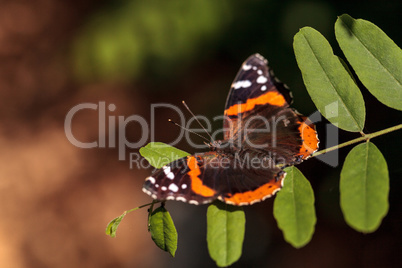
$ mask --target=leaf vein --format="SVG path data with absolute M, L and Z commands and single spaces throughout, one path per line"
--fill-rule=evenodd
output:
M 372 58 L 378 62 L 380 66 L 382 66 L 387 73 L 393 78 L 400 87 L 402 87 L 402 82 L 397 79 L 393 74 L 378 58 L 370 51 L 365 43 L 352 31 L 351 27 L 345 23 L 344 24 L 355 39 L 359 41 L 359 42 L 364 48 L 368 54 L 372 56 Z
M 356 119 L 352 114 L 348 108 L 345 104 L 344 100 L 343 100 L 332 81 L 329 78 L 325 69 L 321 63 L 316 56 L 312 47 L 310 43 L 307 38 L 303 35 L 313 54 L 316 60 L 323 71 L 325 75 L 325 77 L 330 84 L 331 86 L 334 90 L 338 97 L 341 102 L 342 106 L 344 107 L 346 111 L 353 120 L 358 127 L 360 130 L 361 128 Z M 334 54 L 331 56 L 336 57 Z

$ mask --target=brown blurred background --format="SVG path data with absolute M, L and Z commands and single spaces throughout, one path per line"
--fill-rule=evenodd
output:
M 64 119 L 70 109 L 80 103 L 97 103 L 116 104 L 116 110 L 107 114 L 114 116 L 140 115 L 150 121 L 150 104 L 163 102 L 178 105 L 185 99 L 195 113 L 211 117 L 221 114 L 230 84 L 243 60 L 257 51 L 268 58 L 278 77 L 292 88 L 295 107 L 304 114 L 311 114 L 315 109 L 305 90 L 292 51 L 292 37 L 302 26 L 312 26 L 321 32 L 332 44 L 337 55 L 342 55 L 335 41 L 333 27 L 337 15 L 347 13 L 354 17 L 370 20 L 384 30 L 397 44 L 401 45 L 401 1 L 183 1 L 136 1 L 16 0 L 0 2 L 0 267 L 213 267 L 214 263 L 209 259 L 205 239 L 205 206 L 195 206 L 172 202 L 167 203 L 179 233 L 179 248 L 174 259 L 155 247 L 147 231 L 146 208 L 129 214 L 121 224 L 116 238 L 107 237 L 103 232 L 109 221 L 126 210 L 148 202 L 150 198 L 141 192 L 141 186 L 150 169 L 130 169 L 128 160 L 119 162 L 117 148 L 79 149 L 67 140 L 64 130 Z M 390 211 L 378 231 L 367 235 L 355 232 L 344 223 L 339 207 L 338 183 L 340 168 L 332 168 L 313 158 L 299 167 L 310 180 L 315 191 L 318 221 L 312 242 L 302 249 L 295 249 L 285 242 L 272 216 L 272 200 L 246 208 L 247 226 L 243 255 L 236 267 L 401 267 L 402 233 L 402 218 L 400 150 L 400 131 L 373 140 L 387 159 L 391 178 Z M 402 122 L 401 114 L 382 105 L 362 87 L 366 103 L 367 115 L 366 132 L 373 132 Z M 73 133 L 81 142 L 99 140 L 97 111 L 85 110 L 73 119 Z M 166 121 L 178 115 L 161 109 L 156 115 L 155 141 L 170 142 L 180 131 Z M 129 140 L 136 141 L 141 137 L 141 130 L 136 124 L 128 125 L 126 134 Z M 340 143 L 358 136 L 340 131 Z M 184 140 L 177 147 L 194 153 Z M 339 151 L 341 163 L 350 148 Z M 139 150 L 127 149 L 127 155 Z M 325 132 L 323 123 L 317 130 Z M 212 129 L 221 127 L 218 121 Z

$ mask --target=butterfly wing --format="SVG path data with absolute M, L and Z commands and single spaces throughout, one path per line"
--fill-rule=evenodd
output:
M 262 101 L 267 104 L 277 104 L 277 106 L 288 107 L 292 100 L 290 92 L 285 85 L 275 78 L 273 72 L 269 69 L 267 60 L 259 54 L 254 54 L 244 61 L 233 82 L 226 101 L 225 110 L 225 115 L 232 115 L 237 113 L 239 106 L 235 107 L 233 106 L 240 103 L 242 108 L 242 112 L 253 109 L 255 104 Z
M 147 178 L 142 190 L 156 200 L 176 200 L 190 203 L 191 204 L 202 204 L 209 203 L 217 199 L 229 204 L 236 205 L 249 205 L 264 200 L 272 195 L 281 188 L 282 183 L 285 173 L 279 168 L 275 167 L 273 162 L 269 159 L 259 159 L 257 155 L 251 156 L 260 161 L 265 161 L 264 165 L 272 167 L 268 168 L 262 168 L 252 169 L 243 163 L 244 157 L 235 158 L 235 157 L 213 152 L 209 152 L 197 155 L 185 157 L 177 160 L 155 171 L 151 176 Z
M 227 99 L 224 113 L 225 117 L 224 126 L 224 136 L 225 140 L 231 140 L 240 147 L 244 147 L 257 150 L 271 155 L 274 154 L 283 165 L 291 165 L 309 157 L 314 152 L 318 149 L 318 140 L 314 126 L 307 118 L 300 115 L 288 106 L 292 100 L 291 94 L 285 85 L 275 78 L 274 74 L 269 68 L 265 59 L 260 54 L 256 54 L 249 57 L 242 65 L 232 85 Z
M 213 143 L 211 152 L 181 158 L 155 171 L 151 176 L 147 178 L 142 190 L 156 200 L 176 200 L 196 204 L 208 203 L 218 199 L 226 203 L 236 205 L 249 205 L 263 200 L 271 196 L 281 188 L 285 173 L 282 168 L 287 165 L 295 164 L 308 157 L 318 148 L 318 139 L 313 125 L 304 117 L 298 114 L 289 107 L 291 96 L 285 85 L 276 79 L 268 67 L 267 62 L 261 55 L 255 54 L 248 58 L 243 64 L 233 83 L 227 100 L 224 114 L 226 118 L 224 125 L 224 142 Z M 229 144 L 230 148 L 225 148 L 222 144 Z

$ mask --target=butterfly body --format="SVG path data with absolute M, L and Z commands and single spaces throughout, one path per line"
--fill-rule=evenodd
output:
M 305 117 L 299 114 L 289 107 L 292 98 L 286 86 L 276 79 L 268 67 L 267 62 L 261 55 L 257 54 L 251 56 L 244 62 L 231 86 L 224 113 L 224 139 L 209 144 L 210 151 L 181 158 L 155 171 L 150 177 L 146 178 L 143 191 L 155 199 L 162 200 L 176 200 L 194 204 L 200 204 L 209 203 L 217 199 L 231 205 L 250 205 L 263 200 L 275 194 L 281 187 L 286 174 L 283 170 L 284 167 L 300 163 L 318 149 L 318 138 L 313 124 Z

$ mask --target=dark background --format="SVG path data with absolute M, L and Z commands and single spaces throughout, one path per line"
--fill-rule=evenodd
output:
M 64 132 L 64 118 L 68 111 L 77 104 L 88 102 L 98 104 L 100 100 L 117 106 L 110 116 L 140 115 L 150 120 L 150 104 L 164 102 L 179 106 L 184 99 L 194 112 L 211 118 L 221 114 L 230 85 L 241 63 L 251 54 L 259 52 L 268 59 L 277 76 L 291 88 L 294 96 L 294 107 L 306 116 L 316 111 L 305 89 L 292 50 L 293 35 L 302 27 L 311 26 L 318 30 L 330 41 L 336 55 L 343 56 L 334 38 L 334 24 L 338 16 L 345 13 L 374 22 L 400 46 L 401 42 L 401 1 L 179 1 L 83 1 L 19 0 L 21 1 L 0 1 L 0 267 L 214 267 L 207 253 L 205 216 L 206 207 L 174 202 L 167 203 L 179 233 L 179 244 L 175 259 L 155 247 L 147 230 L 147 210 L 143 209 L 130 214 L 124 219 L 114 240 L 103 232 L 109 221 L 126 210 L 148 202 L 150 198 L 141 192 L 141 184 L 152 169 L 130 169 L 128 161 L 119 161 L 116 148 L 79 149 L 68 142 Z M 390 209 L 379 229 L 373 234 L 361 234 L 348 227 L 344 221 L 339 206 L 339 167 L 333 168 L 316 159 L 312 159 L 298 166 L 311 182 L 315 192 L 318 223 L 312 241 L 302 249 L 296 249 L 286 243 L 272 216 L 272 199 L 245 209 L 247 218 L 243 256 L 234 267 L 400 267 L 402 213 L 401 195 L 400 131 L 373 139 L 387 160 L 390 173 Z M 401 113 L 382 105 L 362 87 L 367 112 L 366 133 L 372 132 L 402 123 Z M 87 110 L 74 117 L 73 132 L 82 141 L 98 140 L 97 112 Z M 179 129 L 168 123 L 167 118 L 177 119 L 177 115 L 168 110 L 160 110 L 156 115 L 155 141 L 170 142 L 179 133 Z M 141 130 L 137 124 L 127 126 L 127 139 L 135 141 L 141 137 Z M 357 134 L 339 131 L 341 142 L 356 138 Z M 325 122 L 317 125 L 321 140 L 325 142 Z M 343 162 L 351 147 L 339 150 L 339 162 Z M 190 152 L 195 151 L 183 140 L 177 147 Z M 212 129 L 221 128 L 219 121 Z M 139 150 L 129 149 L 126 154 Z

